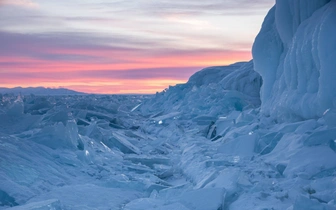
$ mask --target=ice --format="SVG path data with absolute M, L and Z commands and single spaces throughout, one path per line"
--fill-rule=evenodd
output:
M 272 209 L 276 210 L 319 209 L 336 209 L 336 176 L 335 85 L 332 81 L 335 77 L 334 66 L 335 1 L 323 1 L 283 0 L 277 2 L 267 16 L 253 46 L 253 61 L 237 63 L 229 66 L 209 67 L 194 74 L 187 83 L 172 86 L 154 95 L 76 95 L 68 96 L 0 95 L 0 209 L 168 209 L 186 210 L 191 209 L 213 210 Z
M 330 145 L 332 142 L 333 144 L 335 139 L 336 141 L 336 128 L 332 129 L 328 129 L 314 132 L 304 141 L 304 145 L 308 146 L 325 145 Z
M 104 143 L 105 144 L 110 147 L 115 147 L 117 148 L 124 153 L 132 153 L 139 154 L 141 153 L 140 150 L 127 140 L 128 139 L 124 136 L 115 132 L 116 133 L 112 133 L 112 134 L 107 140 L 103 141 Z
M 335 209 L 336 206 L 327 205 L 319 202 L 316 200 L 310 199 L 306 197 L 302 196 L 298 196 L 292 209 L 295 210 L 299 210 L 303 209 L 310 210 L 331 210 Z
M 54 95 L 81 95 L 85 93 L 78 92 L 71 90 L 63 88 L 53 88 L 35 87 L 31 87 L 25 88 L 19 87 L 9 88 L 5 88 L 1 87 L 0 89 L 0 93 L 10 94 L 17 95 L 23 94 L 26 95 L 33 95 L 31 96 L 37 95 L 41 96 Z
M 53 197 L 59 200 L 61 204 L 65 206 L 65 209 L 121 209 L 122 204 L 126 203 L 128 199 L 135 199 L 141 196 L 141 192 L 131 190 L 116 188 L 108 188 L 94 185 L 90 184 L 85 184 L 81 185 L 74 185 L 70 187 L 67 186 L 63 187 L 57 188 L 49 192 L 42 195 L 36 197 L 32 199 L 32 201 L 45 200 L 46 198 Z
M 35 124 L 39 122 L 41 117 L 36 115 L 26 114 L 24 113 L 24 109 L 25 105 L 23 100 L 22 97 L 24 96 L 11 96 L 13 97 L 4 98 L 2 103 L 1 104 L 2 112 L 0 112 L 0 132 L 8 134 L 15 134 L 23 132 L 32 129 L 35 125 Z
M 311 148 L 304 148 L 291 157 L 287 167 L 284 172 L 284 176 L 301 176 L 304 178 L 310 179 L 316 176 L 322 175 L 321 172 L 334 171 L 336 168 L 336 161 L 325 161 L 328 160 L 334 160 L 336 157 L 336 153 L 329 148 L 322 146 Z
M 225 190 L 222 188 L 209 188 L 207 189 L 201 189 L 195 190 L 188 192 L 182 193 L 177 199 L 178 201 L 186 206 L 190 209 L 200 210 L 211 209 L 223 209 L 224 207 Z
M 224 138 L 223 143 L 218 149 L 218 153 L 222 153 L 226 155 L 239 156 L 245 156 L 249 157 L 253 155 L 254 153 L 254 148 L 256 139 L 256 135 L 252 134 L 253 135 L 243 135 L 238 137 L 234 139 L 225 139 Z
M 214 83 L 218 84 L 221 80 L 233 72 L 237 72 L 234 70 L 241 68 L 244 64 L 244 62 L 239 62 L 241 63 L 236 63 L 232 65 L 228 66 L 209 67 L 197 72 L 189 78 L 188 83 L 197 87 L 202 87 L 200 86 L 211 84 L 209 83 Z
M 262 79 L 258 73 L 253 70 L 253 62 L 251 61 L 243 65 L 238 69 L 236 71 L 232 72 L 225 77 L 220 82 L 221 87 L 226 90 L 235 90 L 240 92 L 249 97 L 250 102 L 255 105 L 259 105 L 260 103 L 260 88 L 262 84 Z
M 57 148 L 66 149 L 64 148 L 73 149 L 83 149 L 83 144 L 79 136 L 78 135 L 78 129 L 75 121 L 71 120 L 66 123 L 66 125 L 65 125 L 61 122 L 59 122 L 52 126 L 47 126 L 42 129 L 37 133 L 30 138 L 29 140 L 45 145 L 53 149 L 59 149 Z
M 264 114 L 276 116 L 280 120 L 297 120 L 321 117 L 326 109 L 335 108 L 334 102 L 336 85 L 333 80 L 336 76 L 334 69 L 336 64 L 335 58 L 335 52 L 332 47 L 336 42 L 332 35 L 336 33 L 335 21 L 336 13 L 336 1 L 322 0 L 305 1 L 303 0 L 281 1 L 279 0 L 266 17 L 261 30 L 256 39 L 253 46 L 253 54 L 255 70 L 260 73 L 263 79 L 262 95 L 261 99 L 262 103 L 261 109 Z
M 69 115 L 68 117 L 68 112 L 63 110 L 61 111 L 59 111 L 46 116 L 43 120 L 49 122 L 53 124 L 56 123 L 61 122 L 65 127 L 67 124 L 68 120 L 70 120 Z
M 238 170 L 234 170 L 224 169 L 218 174 L 217 174 L 216 178 L 215 178 L 206 184 L 205 187 L 209 187 L 214 188 L 222 187 L 229 191 L 234 191 L 236 188 L 237 179 L 239 174 L 239 172 Z
M 143 209 L 154 210 L 191 210 L 182 204 L 181 203 L 165 204 L 165 202 L 164 201 L 150 198 L 142 198 L 133 201 L 127 204 L 124 209 L 127 210 L 145 210 Z
M 259 109 L 248 105 L 241 110 L 227 109 L 209 114 L 210 107 L 199 109 L 198 104 L 189 103 L 186 109 L 179 105 L 175 110 L 165 106 L 149 111 L 155 96 L 143 99 L 142 105 L 135 111 L 130 110 L 140 102 L 131 97 L 123 99 L 128 103 L 128 115 L 124 112 L 114 114 L 88 104 L 97 104 L 95 100 L 79 97 L 65 98 L 49 98 L 54 103 L 43 115 L 37 115 L 39 120 L 23 132 L 12 135 L 3 134 L 0 139 L 1 151 L 0 188 L 5 196 L 2 202 L 4 208 L 14 205 L 25 208 L 29 205 L 48 203 L 51 199 L 58 200 L 62 209 L 223 209 L 265 208 L 284 209 L 295 207 L 297 196 L 307 196 L 307 192 L 314 192 L 309 199 L 319 202 L 322 206 L 333 207 L 334 191 L 335 182 L 332 178 L 336 167 L 335 160 L 334 128 L 327 124 L 325 119 L 282 123 L 259 114 Z M 194 92 L 192 98 L 209 90 L 207 85 L 203 85 Z M 109 125 L 113 119 L 123 123 L 123 127 L 118 128 Z M 235 107 L 236 100 L 229 100 L 223 105 Z M 90 110 L 83 109 L 84 103 L 77 100 L 85 100 Z M 209 97 L 209 106 L 212 101 L 218 102 L 216 97 Z M 24 118 L 33 116 L 27 113 L 20 115 Z M 173 88 L 165 93 L 176 91 L 181 91 Z M 119 98 L 110 98 L 118 103 Z M 186 99 L 181 98 L 182 103 L 187 103 Z M 160 97 L 155 100 L 168 100 Z M 64 108 L 65 102 L 70 108 Z M 193 115 L 188 110 L 195 110 Z M 161 119 L 163 124 L 157 124 Z M 211 139 L 206 138 L 205 132 Z M 230 99 L 224 95 L 225 100 Z
M 47 200 L 39 202 L 34 202 L 24 205 L 16 207 L 10 208 L 8 209 L 11 210 L 60 210 L 64 209 L 61 205 L 60 201 L 56 199 L 50 199 L 52 200 Z
M 46 113 L 46 112 L 52 108 L 52 104 L 48 99 L 47 97 L 33 97 L 35 98 L 30 98 L 25 105 L 24 110 L 25 108 L 25 113 L 30 113 L 33 115 L 42 115 Z
M 24 106 L 23 101 L 21 97 L 22 96 L 18 96 L 18 98 L 13 102 L 15 103 L 11 104 L 7 112 L 8 115 L 14 116 L 18 116 L 23 115 L 24 111 Z
M 0 206 L 14 206 L 18 205 L 15 201 L 15 199 L 7 194 L 5 191 L 0 190 Z
M 326 124 L 330 127 L 336 127 L 336 109 L 328 109 L 324 112 L 323 116 L 323 120 L 324 119 Z
M 310 133 L 310 131 L 315 130 L 318 126 L 319 128 L 319 125 L 317 121 L 313 119 L 304 121 L 303 122 L 301 125 L 299 125 L 295 131 L 295 133 L 299 134 L 303 134 Z
M 155 121 L 156 121 L 160 122 L 160 120 L 162 125 L 162 121 L 165 120 L 173 118 L 181 114 L 179 113 L 181 112 L 171 112 L 171 113 L 163 115 L 161 115 L 151 118 Z
M 166 157 L 162 156 L 150 156 L 150 157 L 142 155 L 136 155 L 138 156 L 133 155 L 132 155 L 125 156 L 124 160 L 128 160 L 136 164 L 141 163 L 139 164 L 145 165 L 149 167 L 153 168 L 155 164 L 158 164 L 169 165 L 170 160 Z
M 145 114 L 159 113 L 159 115 L 169 115 L 176 112 L 180 112 L 179 118 L 195 118 L 203 115 L 206 110 L 207 116 L 215 118 L 219 115 L 226 114 L 235 110 L 240 110 L 240 111 L 246 107 L 253 107 L 258 106 L 260 102 L 259 97 L 259 92 L 261 84 L 261 78 L 253 69 L 252 61 L 245 63 L 244 62 L 235 64 L 228 66 L 207 68 L 191 76 L 191 77 L 187 83 L 174 86 L 170 86 L 168 90 L 156 94 L 155 97 L 145 101 L 139 108 Z
M 135 111 L 140 105 L 141 107 L 141 104 L 138 104 L 138 105 L 133 108 L 132 108 L 131 112 Z
M 204 210 L 219 209 L 223 209 L 224 205 L 225 194 L 225 190 L 221 188 L 209 188 L 207 189 L 186 190 L 178 189 L 168 189 L 162 190 L 159 194 L 157 199 L 153 199 L 145 200 L 147 202 L 151 202 L 150 206 L 154 204 L 157 209 L 168 209 L 167 203 L 172 209 L 189 209 Z M 161 199 L 165 199 L 165 203 L 159 202 L 157 201 Z M 140 201 L 143 203 L 143 200 Z

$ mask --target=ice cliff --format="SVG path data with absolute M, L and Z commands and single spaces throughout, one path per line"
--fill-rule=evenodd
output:
M 281 120 L 294 120 L 307 119 L 321 117 L 326 110 L 336 108 L 336 85 L 335 81 L 336 77 L 336 0 L 277 0 L 275 6 L 270 10 L 265 19 L 260 32 L 256 38 L 253 47 L 253 55 L 255 70 L 261 74 L 264 82 L 261 93 L 262 112 L 267 115 L 271 114 Z

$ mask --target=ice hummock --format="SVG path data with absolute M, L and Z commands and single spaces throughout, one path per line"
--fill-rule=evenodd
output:
M 253 69 L 253 61 L 238 63 L 228 66 L 206 68 L 194 74 L 187 83 L 174 86 L 170 86 L 167 90 L 156 94 L 155 98 L 144 102 L 139 108 L 145 114 L 156 113 L 153 117 L 154 120 L 159 118 L 161 116 L 170 115 L 174 112 L 180 112 L 177 115 L 172 117 L 179 118 L 183 117 L 197 121 L 200 115 L 202 115 L 210 121 L 214 120 L 218 116 L 222 114 L 237 110 L 240 111 L 248 107 L 258 107 L 260 104 L 259 94 L 262 81 L 261 77 Z

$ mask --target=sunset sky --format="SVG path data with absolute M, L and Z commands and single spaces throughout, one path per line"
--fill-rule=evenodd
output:
M 225 65 L 240 61 L 247 61 L 251 59 L 251 47 L 255 37 L 261 26 L 264 17 L 273 4 L 275 0 L 209 0 L 205 1 L 185 0 L 64 0 L 0 0 L 0 87 L 34 87 L 38 86 L 53 87 L 63 87 L 79 91 L 91 93 L 154 93 L 162 90 L 170 85 L 186 82 L 193 73 L 207 66 Z

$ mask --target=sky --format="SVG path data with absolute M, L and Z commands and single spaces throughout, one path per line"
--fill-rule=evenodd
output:
M 205 67 L 211 66 L 226 65 L 240 61 L 247 61 L 251 59 L 251 47 L 255 37 L 259 31 L 263 20 L 268 11 L 274 4 L 274 0 L 209 0 L 205 1 L 185 0 L 64 0 L 0 0 L 0 87 L 34 87 L 41 86 L 54 88 L 63 87 L 83 92 L 109 94 L 144 93 L 153 93 L 161 91 L 170 85 L 185 83 L 192 74 Z

